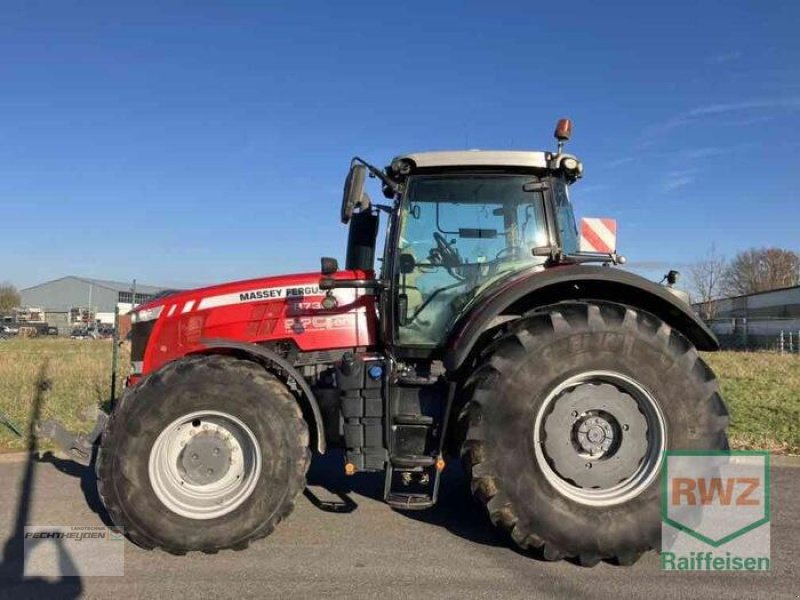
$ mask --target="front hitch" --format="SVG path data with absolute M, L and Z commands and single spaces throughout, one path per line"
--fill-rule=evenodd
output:
M 105 412 L 98 411 L 97 419 L 92 430 L 86 434 L 78 434 L 69 430 L 59 421 L 53 418 L 35 424 L 33 430 L 35 436 L 39 439 L 48 439 L 55 443 L 58 449 L 79 460 L 91 460 L 93 447 L 100 437 L 105 427 L 109 417 Z

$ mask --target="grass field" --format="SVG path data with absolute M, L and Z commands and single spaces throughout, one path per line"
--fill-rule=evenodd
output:
M 42 392 L 42 419 L 52 416 L 62 420 L 68 428 L 82 430 L 90 429 L 90 422 L 83 416 L 88 409 L 104 405 L 110 398 L 110 379 L 112 360 L 112 342 L 108 340 L 76 340 L 53 338 L 37 339 L 0 340 L 0 410 L 22 429 L 23 433 L 27 433 L 31 408 L 41 373 L 43 374 L 45 391 Z M 0 451 L 19 450 L 25 448 L 26 442 L 13 434 L 7 427 L 0 425 Z M 127 344 L 123 344 L 119 364 L 122 370 L 128 371 Z
M 742 449 L 767 449 L 774 452 L 800 454 L 800 355 L 779 354 L 763 352 L 721 352 L 708 354 L 704 357 L 720 379 L 722 392 L 732 418 L 729 434 L 732 447 Z
M 27 432 L 31 406 L 40 372 L 44 369 L 45 385 L 42 418 L 53 416 L 63 420 L 67 427 L 86 430 L 91 425 L 82 415 L 90 408 L 104 405 L 109 399 L 112 345 L 110 341 L 85 341 L 61 339 L 14 339 L 0 342 L 0 410 Z M 723 394 L 732 415 L 730 434 L 732 445 L 737 448 L 763 448 L 782 453 L 800 454 L 800 356 L 763 353 L 743 353 L 724 352 L 705 355 L 707 360 L 720 378 Z M 0 426 L 0 451 L 22 450 L 26 442 L 17 437 L 4 426 Z M 124 345 L 119 360 L 121 372 L 127 370 L 128 360 Z

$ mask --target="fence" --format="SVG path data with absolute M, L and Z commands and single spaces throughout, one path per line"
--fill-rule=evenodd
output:
M 708 324 L 719 340 L 723 349 L 732 350 L 766 350 L 784 353 L 800 353 L 800 318 L 753 318 L 737 317 L 711 320 Z
M 777 351 L 782 354 L 787 353 L 800 353 L 800 331 L 795 332 L 791 331 L 787 332 L 781 331 L 779 335 Z

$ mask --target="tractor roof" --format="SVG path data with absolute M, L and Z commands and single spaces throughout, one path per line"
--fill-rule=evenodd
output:
M 394 160 L 408 159 L 414 162 L 417 168 L 453 167 L 458 166 L 502 166 L 540 168 L 547 168 L 549 153 L 538 151 L 495 151 L 466 150 L 462 151 L 442 151 L 411 153 L 396 157 Z

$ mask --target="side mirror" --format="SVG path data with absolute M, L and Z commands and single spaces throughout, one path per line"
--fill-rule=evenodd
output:
M 321 257 L 321 274 L 326 275 L 330 275 L 336 273 L 339 269 L 338 262 L 335 258 L 327 257 Z
M 351 217 L 356 206 L 361 204 L 364 200 L 364 188 L 367 171 L 366 166 L 359 164 L 354 164 L 351 167 L 347 177 L 345 183 L 341 208 L 341 220 L 343 224 L 347 224 Z
M 605 218 L 582 218 L 580 224 L 580 233 L 579 252 L 598 254 L 615 254 L 616 250 L 616 239 L 617 227 L 615 219 Z

